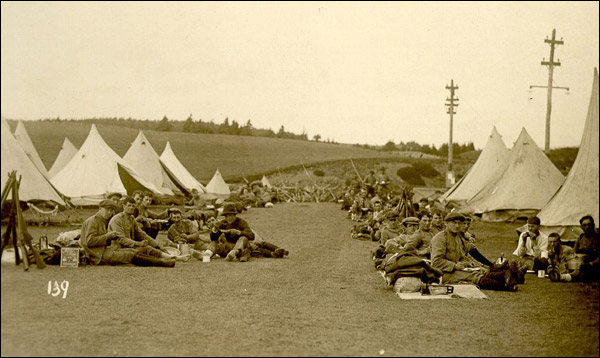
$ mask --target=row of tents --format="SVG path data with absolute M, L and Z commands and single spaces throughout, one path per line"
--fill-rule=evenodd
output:
M 476 162 L 463 177 L 442 196 L 445 201 L 456 203 L 460 211 L 481 214 L 484 221 L 505 221 L 523 216 L 538 215 L 546 231 L 558 231 L 565 238 L 570 238 L 578 232 L 579 219 L 585 215 L 590 215 L 599 223 L 599 113 L 598 72 L 595 68 L 591 97 L 583 133 L 577 157 L 566 178 L 560 172 L 536 144 L 524 128 L 510 151 L 506 147 L 495 127 Z
M 538 214 L 544 226 L 550 228 L 561 228 L 563 236 L 569 236 L 578 225 L 578 221 L 582 216 L 591 214 L 598 223 L 599 191 L 598 187 L 599 161 L 598 73 L 595 69 L 591 96 L 583 134 L 577 157 L 566 179 L 536 144 L 524 128 L 511 150 L 507 149 L 495 127 L 478 159 L 465 176 L 442 196 L 445 201 L 456 203 L 461 210 L 481 214 L 484 221 L 504 221 L 518 217 Z M 206 187 L 196 180 L 177 158 L 168 141 L 161 157 L 156 153 L 141 130 L 126 154 L 122 158 L 110 148 L 93 124 L 86 140 L 78 151 L 66 138 L 55 162 L 48 172 L 44 166 L 22 122 L 18 124 L 13 137 L 7 122 L 2 119 L 2 188 L 7 181 L 9 172 L 15 170 L 23 177 L 20 196 L 22 201 L 53 201 L 64 206 L 66 197 L 75 205 L 81 206 L 97 204 L 107 192 L 131 193 L 137 189 L 150 191 L 157 195 L 171 195 L 175 192 L 189 193 L 194 188 L 200 192 L 218 195 L 229 195 L 230 191 L 218 169 Z
M 194 189 L 201 193 L 212 195 L 230 195 L 230 190 L 217 168 L 213 177 L 205 187 L 193 176 L 177 158 L 169 142 L 160 157 L 154 150 L 141 130 L 122 159 L 102 138 L 95 125 L 91 127 L 89 134 L 79 150 L 66 138 L 60 151 L 51 169 L 47 171 L 22 122 L 19 122 L 13 135 L 7 122 L 2 118 L 2 141 L 1 156 L 2 188 L 8 179 L 8 173 L 14 170 L 23 178 L 20 189 L 20 199 L 27 202 L 50 201 L 64 206 L 67 198 L 75 206 L 97 205 L 104 197 L 106 193 L 115 192 L 130 194 L 136 190 L 150 191 L 158 196 L 168 196 L 177 193 L 187 195 Z

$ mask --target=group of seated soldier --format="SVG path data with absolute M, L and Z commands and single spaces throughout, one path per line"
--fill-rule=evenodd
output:
M 249 184 L 242 185 L 236 190 L 232 192 L 228 200 L 235 203 L 244 208 L 257 207 L 267 207 L 279 202 L 280 200 L 277 190 L 273 188 L 265 186 L 259 182 L 253 182 Z
M 439 213 L 430 215 L 421 212 L 418 217 L 409 217 L 402 220 L 404 230 L 397 230 L 398 236 L 390 238 L 386 236 L 372 252 L 376 268 L 381 269 L 389 266 L 390 258 L 397 260 L 399 256 L 416 256 L 421 258 L 435 269 L 441 270 L 441 282 L 448 283 L 471 282 L 484 289 L 518 291 L 518 284 L 524 284 L 526 273 L 541 270 L 547 272 L 551 281 L 575 281 L 598 280 L 599 274 L 598 263 L 599 259 L 598 234 L 593 218 L 588 215 L 581 218 L 580 222 L 583 233 L 579 236 L 572 249 L 563 245 L 559 234 L 554 232 L 547 236 L 539 230 L 541 224 L 538 217 L 529 217 L 527 227 L 520 235 L 513 257 L 508 260 L 497 260 L 495 264 L 484 256 L 477 248 L 475 236 L 469 229 L 472 219 L 468 216 L 453 212 L 445 216 L 446 227 L 439 232 L 439 227 L 432 229 L 430 217 Z
M 387 271 L 400 258 L 413 258 L 413 265 L 429 267 L 428 273 L 434 272 L 436 278 L 445 284 L 464 282 L 470 282 L 484 289 L 513 291 L 517 290 L 518 271 L 516 265 L 505 262 L 501 264 L 494 264 L 477 250 L 473 234 L 469 232 L 471 218 L 457 213 L 450 213 L 444 217 L 445 226 L 438 222 L 442 214 L 438 211 L 433 214 L 421 210 L 416 217 L 408 217 L 403 219 L 404 232 L 397 236 L 381 242 L 371 253 L 377 269 Z M 410 275 L 421 271 L 409 271 Z M 432 219 L 436 217 L 434 226 Z M 419 278 L 426 280 L 425 276 Z
M 157 266 L 174 267 L 176 261 L 187 261 L 192 257 L 202 260 L 206 257 L 220 257 L 228 261 L 246 262 L 251 257 L 262 257 L 283 258 L 290 254 L 287 250 L 258 238 L 245 220 L 237 216 L 240 211 L 235 202 L 222 202 L 221 208 L 199 202 L 196 194 L 188 204 L 192 204 L 184 210 L 173 206 L 156 214 L 149 209 L 152 199 L 152 193 L 135 192 L 132 197 L 114 193 L 107 194 L 107 199 L 100 202 L 98 212 L 83 222 L 80 238 L 81 245 L 92 265 L 105 265 L 132 264 L 142 266 Z M 168 247 L 190 248 L 189 253 L 176 255 L 170 254 Z M 160 230 L 167 230 L 167 237 L 157 237 Z
M 541 221 L 537 216 L 529 218 L 526 226 L 519 236 L 517 247 L 513 253 L 517 259 L 522 272 L 531 271 L 535 272 L 540 270 L 547 273 L 551 281 L 558 282 L 599 280 L 600 272 L 598 265 L 600 252 L 598 230 L 591 214 L 582 217 L 579 221 L 582 232 L 575 241 L 573 249 L 563 244 L 559 233 L 553 232 L 547 235 L 540 231 Z

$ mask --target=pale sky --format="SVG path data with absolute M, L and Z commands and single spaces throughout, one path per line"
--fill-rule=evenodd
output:
M 539 62 L 549 58 L 550 46 L 543 41 L 555 28 L 564 45 L 557 46 L 555 57 L 563 64 L 554 71 L 555 86 L 570 87 L 570 91 L 554 90 L 550 147 L 579 146 L 589 101 L 594 71 L 599 62 L 599 2 L 439 3 L 329 3 L 325 2 L 303 3 L 24 3 L 1 2 L 1 115 L 10 119 L 122 117 L 184 120 L 191 113 L 193 118 L 222 123 L 225 117 L 243 124 L 250 118 L 255 127 L 278 130 L 281 125 L 294 133 L 306 132 L 310 138 L 316 134 L 344 143 L 385 144 L 388 140 L 440 145 L 448 141 L 449 121 L 444 104 L 451 78 L 458 86 L 459 105 L 454 120 L 454 143 L 472 142 L 481 149 L 495 124 L 509 149 L 524 126 L 540 147 L 544 147 L 547 89 L 529 89 L 530 85 L 547 85 L 548 69 Z

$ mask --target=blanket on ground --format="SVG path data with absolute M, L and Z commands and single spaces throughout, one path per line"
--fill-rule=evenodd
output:
M 424 295 L 420 292 L 416 292 L 404 293 L 396 292 L 397 296 L 401 299 L 423 299 L 427 300 L 432 299 L 448 299 L 459 298 L 480 299 L 484 299 L 488 298 L 477 286 L 470 284 L 453 284 L 454 290 L 453 294 L 435 295 L 429 295 L 431 294 Z

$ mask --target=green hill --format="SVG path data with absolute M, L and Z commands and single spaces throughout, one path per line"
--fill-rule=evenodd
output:
M 346 144 L 334 144 L 309 141 L 273 138 L 237 136 L 212 134 L 197 134 L 177 132 L 160 132 L 145 129 L 145 134 L 155 150 L 160 156 L 168 140 L 179 159 L 197 179 L 205 183 L 211 178 L 218 167 L 225 179 L 256 175 L 302 164 L 354 158 L 398 158 L 397 154 L 361 148 Z M 65 136 L 78 148 L 84 143 L 92 124 L 82 122 L 61 122 L 25 121 L 25 126 L 45 166 L 50 168 L 58 154 Z M 137 129 L 106 125 L 97 125 L 99 132 L 111 148 L 121 156 L 125 154 L 138 133 Z M 16 122 L 9 121 L 12 131 L 16 126 Z

